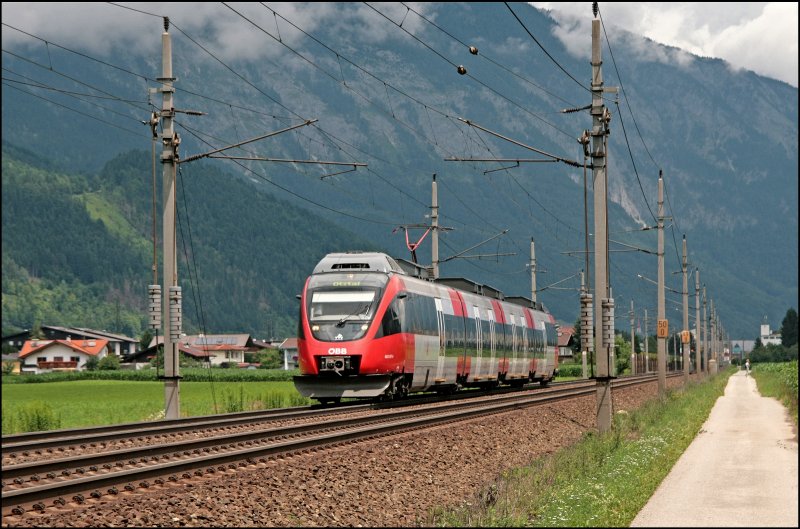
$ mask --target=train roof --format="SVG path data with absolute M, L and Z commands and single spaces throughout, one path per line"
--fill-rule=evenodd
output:
M 405 274 L 405 272 L 395 260 L 386 254 L 377 252 L 367 252 L 353 251 L 355 252 L 331 253 L 322 258 L 313 271 L 314 274 L 330 272 L 372 272 Z
M 539 310 L 547 312 L 542 303 L 534 301 L 532 299 L 522 296 L 510 296 L 505 298 L 505 301 L 522 306 L 530 308 L 535 310 Z
M 500 300 L 504 300 L 504 294 L 499 290 L 486 284 L 480 284 L 465 278 L 438 278 L 434 282 L 487 297 L 494 298 Z
M 350 251 L 352 252 L 331 253 L 322 258 L 313 270 L 313 274 L 337 272 L 365 272 L 394 273 L 410 276 L 425 280 L 430 280 L 432 275 L 432 267 L 427 266 L 401 259 L 395 259 L 384 253 L 375 252 Z M 483 284 L 461 277 L 435 278 L 434 283 L 440 284 L 482 296 L 496 299 L 536 310 L 547 311 L 542 304 L 522 296 L 505 296 L 503 292 L 489 285 Z

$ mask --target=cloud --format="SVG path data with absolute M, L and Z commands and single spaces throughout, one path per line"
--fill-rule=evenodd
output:
M 163 28 L 162 21 L 151 15 L 169 16 L 173 26 L 173 46 L 177 46 L 180 33 L 175 29 L 183 30 L 224 61 L 237 60 L 252 60 L 288 52 L 278 40 L 294 48 L 301 47 L 310 40 L 287 21 L 312 34 L 320 25 L 336 28 L 350 35 L 354 42 L 380 42 L 393 39 L 408 39 L 407 35 L 364 4 L 300 3 L 291 2 L 268 4 L 277 14 L 261 5 L 252 3 L 230 3 L 232 10 L 218 3 L 160 3 L 130 3 L 133 10 L 102 3 L 3 3 L 2 22 L 50 42 L 104 57 L 120 49 L 151 55 L 159 53 Z M 378 4 L 377 8 L 388 18 L 412 33 L 421 31 L 426 23 L 400 4 Z M 2 33 L 3 47 L 42 46 L 42 41 L 5 26 Z M 425 4 L 408 3 L 408 7 L 425 14 Z
M 657 42 L 676 47 L 699 56 L 724 59 L 735 69 L 743 68 L 798 86 L 798 3 L 727 3 L 683 2 L 666 3 L 644 2 L 631 3 L 607 2 L 600 5 L 602 18 L 608 29 L 619 28 L 647 37 Z M 587 57 L 588 24 L 592 17 L 588 2 L 533 2 L 533 6 L 550 11 L 559 24 L 556 35 L 570 52 L 581 59 Z M 664 51 L 658 60 L 673 60 L 683 65 L 688 61 L 685 54 Z M 608 34 L 613 43 L 615 36 Z

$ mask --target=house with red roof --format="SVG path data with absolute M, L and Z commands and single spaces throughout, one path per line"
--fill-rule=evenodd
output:
M 207 362 L 214 366 L 218 366 L 224 363 L 236 365 L 244 364 L 244 352 L 256 352 L 262 348 L 253 345 L 253 340 L 249 334 L 214 334 L 208 335 L 201 334 L 197 335 L 182 335 L 178 342 L 179 351 L 193 358 Z M 164 342 L 163 336 L 153 337 L 148 349 L 143 352 L 152 357 L 155 353 L 155 349 Z
M 101 359 L 109 354 L 109 341 L 104 339 L 72 339 L 68 336 L 66 339 L 50 340 L 31 339 L 24 343 L 18 357 L 22 363 L 21 368 L 21 374 L 37 374 L 58 371 L 81 371 L 85 369 L 86 363 L 91 358 Z
M 577 339 L 574 327 L 570 326 L 561 326 L 558 331 L 558 345 L 559 361 L 565 360 L 573 358 L 573 350 L 572 348 Z

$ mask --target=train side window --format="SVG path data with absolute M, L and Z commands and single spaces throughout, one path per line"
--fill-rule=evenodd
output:
M 555 327 L 553 324 L 545 322 L 545 326 L 547 342 L 547 347 L 553 347 L 557 345 L 557 332 Z
M 420 328 L 419 299 L 417 295 L 413 293 L 409 293 L 406 299 L 406 326 L 403 331 L 415 334 L 419 334 Z
M 376 334 L 376 338 L 401 333 L 405 326 L 403 321 L 404 309 L 404 299 L 396 297 L 389 306 L 386 311 L 381 322 L 381 325 Z

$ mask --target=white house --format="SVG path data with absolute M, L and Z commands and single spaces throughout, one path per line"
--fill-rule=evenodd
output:
M 86 363 L 91 358 L 101 359 L 109 354 L 108 340 L 98 339 L 74 340 L 68 338 L 64 340 L 29 340 L 25 342 L 19 354 L 19 358 L 22 363 L 21 368 L 21 374 L 31 373 L 36 374 L 58 371 L 81 371 L 85 369 Z
M 298 343 L 297 338 L 292 337 L 286 339 L 280 344 L 279 349 L 282 353 L 284 368 L 286 370 L 299 368 L 298 351 Z
M 761 325 L 760 338 L 762 345 L 766 345 L 770 344 L 781 345 L 782 341 L 780 332 L 774 332 L 770 330 L 769 324 L 766 320 L 766 315 Z

